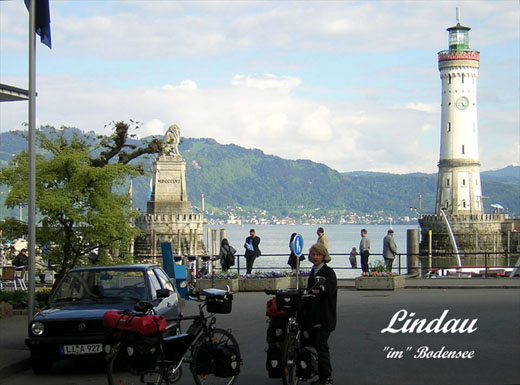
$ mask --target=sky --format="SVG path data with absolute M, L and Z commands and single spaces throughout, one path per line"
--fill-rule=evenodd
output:
M 396 173 L 426 172 L 436 174 L 440 148 L 440 112 L 441 84 L 437 64 L 437 53 L 448 48 L 448 27 L 456 25 L 456 7 L 460 8 L 461 24 L 470 27 L 470 47 L 480 52 L 480 69 L 477 83 L 479 150 L 482 172 L 520 163 L 520 4 L 519 0 L 461 1 L 170 1 L 50 0 L 52 51 L 37 40 L 37 125 L 66 126 L 108 135 L 110 122 L 132 119 L 140 123 L 134 132 L 137 136 L 163 135 L 170 125 L 178 124 L 182 137 L 212 138 L 221 143 L 257 149 L 287 159 L 307 159 L 324 164 L 338 171 L 376 171 Z M 28 13 L 22 1 L 0 1 L 0 83 L 28 89 Z M 23 128 L 27 118 L 27 102 L 0 103 L 0 133 Z

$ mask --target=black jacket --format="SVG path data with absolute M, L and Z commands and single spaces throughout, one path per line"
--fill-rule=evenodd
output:
M 253 256 L 257 257 L 261 255 L 261 252 L 259 248 L 260 238 L 261 237 L 255 236 L 254 238 L 250 236 L 248 236 L 245 241 L 244 247 L 246 248 L 245 256 Z M 253 246 L 254 250 L 252 251 L 247 249 L 247 243 L 248 245 L 252 239 L 252 241 Z
M 326 282 L 321 289 L 320 293 L 314 297 L 309 297 L 308 306 L 306 313 L 306 324 L 309 328 L 330 331 L 335 331 L 337 315 L 336 309 L 337 299 L 337 281 L 335 271 L 326 264 L 318 271 L 317 276 L 322 276 L 326 278 Z M 307 291 L 315 284 L 314 271 L 312 269 L 308 280 Z

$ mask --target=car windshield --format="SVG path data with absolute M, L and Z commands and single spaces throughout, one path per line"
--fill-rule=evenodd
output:
M 86 300 L 95 301 L 110 298 L 139 300 L 140 299 L 147 299 L 145 280 L 144 272 L 135 270 L 83 270 L 69 272 L 61 282 L 52 299 L 52 303 L 60 302 Z

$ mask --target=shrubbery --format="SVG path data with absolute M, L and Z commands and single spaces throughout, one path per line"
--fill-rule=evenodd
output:
M 11 305 L 15 309 L 26 309 L 28 305 L 28 292 L 23 290 L 8 291 L 4 290 L 0 290 L 0 302 L 5 302 Z M 35 291 L 35 308 L 42 308 L 46 306 L 49 300 L 51 293 L 51 289 L 43 289 Z

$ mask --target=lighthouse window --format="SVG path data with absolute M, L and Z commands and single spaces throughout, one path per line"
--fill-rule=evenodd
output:
M 448 83 L 451 84 L 451 77 L 449 74 L 448 79 Z
M 465 75 L 463 74 L 462 73 L 461 82 L 464 83 Z
M 450 179 L 446 179 L 446 187 L 449 187 L 450 185 Z
M 466 146 L 462 145 L 462 154 L 465 154 L 465 147 Z
M 465 186 L 466 184 L 466 180 L 464 179 L 462 179 L 462 186 Z
M 448 122 L 447 127 L 447 131 L 450 132 L 451 132 L 451 122 Z
M 466 208 L 466 201 L 464 200 L 463 199 L 461 203 L 463 208 Z

